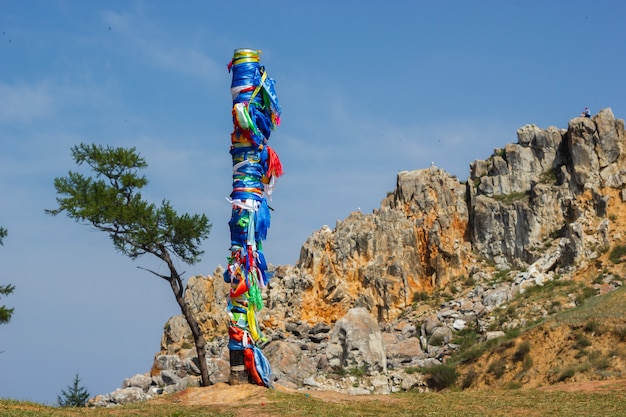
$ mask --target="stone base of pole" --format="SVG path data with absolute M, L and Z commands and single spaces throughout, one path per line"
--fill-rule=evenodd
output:
M 236 385 L 247 384 L 249 381 L 249 376 L 244 364 L 244 354 L 242 350 L 229 350 L 230 358 L 230 368 L 229 385 Z

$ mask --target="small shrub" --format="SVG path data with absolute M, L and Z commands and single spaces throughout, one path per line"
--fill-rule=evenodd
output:
M 596 295 L 596 291 L 594 288 L 588 287 L 584 287 L 581 292 L 576 297 L 575 301 L 577 305 L 583 304 L 581 303 L 588 298 L 592 297 Z
M 610 366 L 610 358 L 607 356 L 601 355 L 597 355 L 599 356 L 592 358 L 594 359 L 590 359 L 592 367 L 597 370 L 600 371 L 608 369 Z
M 602 284 L 605 276 L 603 275 L 605 274 L 601 273 L 591 282 L 594 284 Z
M 476 371 L 472 368 L 468 372 L 463 379 L 461 383 L 461 387 L 462 389 L 466 389 L 470 387 L 476 379 L 478 375 Z
M 506 363 L 504 359 L 500 358 L 490 363 L 488 367 L 487 372 L 492 374 L 497 378 L 498 378 L 502 377 L 506 369 Z
M 601 333 L 601 326 L 599 322 L 593 319 L 592 319 L 588 321 L 587 321 L 583 327 L 584 332 L 587 333 L 595 334 L 600 335 Z
M 501 342 L 497 344 L 496 349 L 495 347 L 494 352 L 500 353 L 504 353 L 507 350 L 511 348 L 515 345 L 515 341 L 507 338 L 503 339 L 505 340 L 501 340 Z
M 584 334 L 580 333 L 576 333 L 575 336 L 575 342 L 573 347 L 578 350 L 581 350 L 591 345 L 591 342 Z
M 510 271 L 510 269 L 506 269 L 502 270 L 498 270 L 493 276 L 493 280 L 497 282 L 503 281 L 506 280 L 507 277 Z
M 527 341 L 523 341 L 518 347 L 516 351 L 513 356 L 513 361 L 518 362 L 523 361 L 530 351 L 531 347 L 531 343 Z
M 333 373 L 341 377 L 345 376 L 349 373 L 348 372 L 344 367 L 336 367 L 338 368 L 333 368 Z
M 533 365 L 533 361 L 532 357 L 528 354 L 524 356 L 524 357 L 522 366 L 524 371 L 527 371 L 531 369 Z
M 468 287 L 473 287 L 476 283 L 476 279 L 470 276 L 463 276 L 463 285 L 467 286 Z
M 548 170 L 541 173 L 539 177 L 539 182 L 543 184 L 547 184 L 556 183 L 557 179 L 556 172 L 556 170 L 552 168 Z
M 348 373 L 352 376 L 358 377 L 362 377 L 368 373 L 368 366 L 365 364 L 364 366 L 351 368 Z
M 576 368 L 572 366 L 564 370 L 557 378 L 558 382 L 561 382 L 569 378 L 573 377 L 576 373 Z
M 617 264 L 623 262 L 623 258 L 626 254 L 626 245 L 617 245 L 610 251 L 609 255 L 609 259 L 612 263 Z
M 454 386 L 458 377 L 458 374 L 455 367 L 451 365 L 443 364 L 441 365 L 434 366 L 426 369 L 425 372 L 428 375 L 427 382 L 430 387 L 437 390 L 442 390 L 446 388 Z
M 513 328 L 505 331 L 505 335 L 507 339 L 513 339 L 517 338 L 520 334 L 520 329 L 518 328 Z
M 561 301 L 557 300 L 553 300 L 550 305 L 550 314 L 555 314 L 561 311 L 562 311 L 562 305 Z
M 486 345 L 483 343 L 478 343 L 474 345 L 464 349 L 460 351 L 460 352 L 456 358 L 459 363 L 467 364 L 465 363 L 471 363 L 477 360 L 487 349 Z
M 513 390 L 515 389 L 519 389 L 522 387 L 522 383 L 518 381 L 510 381 L 505 385 L 505 389 Z
M 417 291 L 419 292 L 415 292 L 413 295 L 412 301 L 415 303 L 422 302 L 428 300 L 429 296 L 428 292 L 424 291 Z
M 518 313 L 515 306 L 510 304 L 506 310 L 506 314 L 513 318 L 516 318 L 518 315 Z
M 616 326 L 613 330 L 613 332 L 621 342 L 622 342 L 626 341 L 626 326 Z

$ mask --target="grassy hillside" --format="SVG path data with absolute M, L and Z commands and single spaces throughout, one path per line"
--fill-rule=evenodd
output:
M 623 287 L 610 293 L 586 298 L 577 307 L 554 314 L 542 320 L 538 320 L 520 332 L 512 332 L 505 337 L 476 344 L 463 350 L 461 354 L 448 362 L 456 365 L 459 386 L 465 389 L 506 388 L 533 388 L 566 382 L 596 381 L 625 378 L 626 372 L 626 288 Z M 557 288 L 542 289 L 544 299 L 555 299 L 560 296 Z M 534 305 L 536 300 L 530 303 L 526 302 L 525 307 Z

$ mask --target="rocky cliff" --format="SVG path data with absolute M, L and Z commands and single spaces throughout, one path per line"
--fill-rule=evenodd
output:
M 608 212 L 609 202 L 619 211 L 625 195 L 622 191 L 626 183 L 625 142 L 624 121 L 615 119 L 611 109 L 604 109 L 592 118 L 571 119 L 567 130 L 526 125 L 517 131 L 518 142 L 495 150 L 489 158 L 471 163 L 469 180 L 463 182 L 435 167 L 398 174 L 396 189 L 382 200 L 381 207 L 370 214 L 352 213 L 332 229 L 325 226 L 312 234 L 302 246 L 300 258 L 295 268 L 279 267 L 269 295 L 268 325 L 274 327 L 285 321 L 288 315 L 313 323 L 321 321 L 333 323 L 352 307 L 364 307 L 381 322 L 388 322 L 399 316 L 411 304 L 416 293 L 443 289 L 483 268 L 477 264 L 485 261 L 500 270 L 524 269 L 537 262 L 543 272 L 564 273 L 585 264 L 611 245 L 610 229 L 617 230 L 622 225 L 612 224 Z
M 526 125 L 517 131 L 518 142 L 496 149 L 488 159 L 471 162 L 468 180 L 462 181 L 434 166 L 421 170 L 398 173 L 396 189 L 383 199 L 379 208 L 368 214 L 354 212 L 332 229 L 326 225 L 311 235 L 303 245 L 297 265 L 275 267 L 275 275 L 264 294 L 265 308 L 259 315 L 269 340 L 264 349 L 279 383 L 294 387 L 337 389 L 353 393 L 384 392 L 427 387 L 426 380 L 412 369 L 440 364 L 463 348 L 457 340 L 471 328 L 476 342 L 504 335 L 507 330 L 522 329 L 529 323 L 580 304 L 586 286 L 570 287 L 559 299 L 558 309 L 554 297 L 523 304 L 519 296 L 530 288 L 550 282 L 576 281 L 585 276 L 594 293 L 611 291 L 621 286 L 621 264 L 607 261 L 609 250 L 625 243 L 626 134 L 623 120 L 617 120 L 610 109 L 604 109 L 591 118 L 573 118 L 566 129 Z M 227 291 L 219 269 L 213 276 L 190 278 L 186 295 L 208 337 L 213 381 L 227 381 L 228 365 L 224 298 Z M 172 317 L 167 324 L 153 370 L 144 377 L 152 380 L 148 387 L 163 386 L 176 387 L 195 382 L 197 368 L 189 331 L 182 317 Z M 591 282 L 590 268 L 603 271 L 603 280 Z M 516 314 L 505 314 L 507 306 L 515 306 Z M 136 386 L 126 381 L 126 390 Z

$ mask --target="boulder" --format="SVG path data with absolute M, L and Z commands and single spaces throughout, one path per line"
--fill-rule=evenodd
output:
M 386 371 L 387 364 L 385 351 L 380 330 L 376 321 L 365 308 L 354 308 L 349 310 L 347 314 L 338 321 L 331 333 L 330 340 L 326 349 L 326 354 L 330 367 L 337 369 L 360 369 L 366 374 L 370 375 Z

